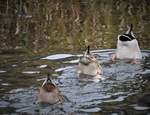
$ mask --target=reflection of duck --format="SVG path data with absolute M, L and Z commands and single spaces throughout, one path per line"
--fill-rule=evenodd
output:
M 32 18 L 32 16 L 28 14 L 27 8 L 25 4 L 24 4 L 21 9 L 19 15 L 19 17 L 26 18 Z
M 90 46 L 88 46 L 87 50 L 81 58 L 80 58 L 78 66 L 80 73 L 94 76 L 97 75 L 102 74 L 102 69 L 96 58 L 94 56 L 90 51 Z
M 44 82 L 40 89 L 40 91 L 38 97 L 38 102 L 44 102 L 48 103 L 53 104 L 60 102 L 63 102 L 63 97 L 64 96 L 60 95 L 60 92 L 57 86 L 53 84 L 50 78 L 49 77 L 49 73 L 47 77 L 47 78 Z
M 138 42 L 135 38 L 135 35 L 134 37 L 132 30 L 133 26 L 131 23 L 131 26 L 130 26 L 125 34 L 121 35 L 118 36 L 117 47 L 117 51 L 115 55 L 113 55 L 112 60 L 114 61 L 116 58 L 121 59 L 135 59 L 133 60 L 137 59 L 141 59 L 142 57 L 141 52 L 139 47 Z

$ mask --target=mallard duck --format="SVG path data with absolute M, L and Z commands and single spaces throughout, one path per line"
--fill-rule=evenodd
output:
M 102 74 L 102 68 L 98 62 L 98 61 L 95 57 L 90 51 L 90 46 L 88 46 L 87 49 L 82 57 L 80 58 L 78 66 L 79 72 L 80 73 L 94 76 Z
M 47 78 L 43 83 L 43 84 L 40 88 L 40 90 L 38 96 L 38 102 L 44 102 L 48 103 L 53 104 L 60 102 L 63 102 L 63 97 L 60 93 L 59 89 L 58 88 L 55 84 L 53 84 L 51 79 L 50 78 L 48 73 Z
M 122 35 L 118 35 L 117 48 L 117 50 L 116 55 L 115 53 L 112 57 L 112 60 L 115 61 L 115 59 L 131 59 L 135 60 L 143 58 L 142 57 L 141 52 L 139 47 L 138 42 L 135 37 L 132 31 L 133 27 L 133 25 L 131 24 L 126 33 Z

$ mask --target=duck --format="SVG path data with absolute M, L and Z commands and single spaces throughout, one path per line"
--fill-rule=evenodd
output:
M 48 73 L 46 80 L 45 80 L 40 88 L 38 96 L 38 103 L 42 103 L 41 102 L 52 104 L 61 103 L 64 101 L 63 95 L 62 97 L 60 90 L 59 92 L 59 89 L 52 81 L 49 76 L 49 75 Z
M 117 59 L 132 59 L 134 63 L 135 62 L 137 61 L 135 60 L 139 60 L 142 59 L 142 55 L 139 47 L 138 42 L 135 36 L 135 34 L 134 36 L 132 29 L 133 31 L 133 24 L 131 24 L 130 27 L 128 25 L 128 30 L 123 34 L 122 35 L 118 35 L 117 42 L 117 49 L 116 53 L 112 55 L 112 61 L 115 61 Z
M 102 68 L 98 61 L 94 55 L 94 54 L 90 52 L 90 46 L 88 45 L 87 49 L 83 55 L 84 56 L 80 57 L 79 61 L 78 66 L 79 73 L 88 75 L 92 76 L 101 75 L 102 73 Z

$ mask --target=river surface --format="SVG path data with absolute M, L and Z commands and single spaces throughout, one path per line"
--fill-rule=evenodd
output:
M 115 63 L 112 63 L 110 59 L 111 55 L 115 52 L 115 49 L 108 49 L 104 50 L 91 50 L 96 56 L 103 68 L 103 75 L 101 80 L 93 79 L 85 76 L 79 76 L 76 67 L 78 63 L 78 58 L 81 56 L 82 52 L 70 53 L 66 53 L 62 54 L 58 53 L 50 54 L 45 56 L 41 56 L 27 57 L 23 53 L 5 54 L 0 54 L 1 65 L 0 68 L 0 114 L 43 114 L 70 115 L 88 115 L 90 114 L 95 115 L 99 114 L 110 115 L 133 115 L 150 114 L 149 110 L 150 110 L 148 103 L 145 103 L 146 98 L 143 99 L 143 96 L 149 95 L 150 91 L 149 81 L 150 73 L 150 50 L 142 50 L 143 60 L 142 58 L 141 64 L 131 64 L 124 61 L 119 60 Z M 42 84 L 46 77 L 46 73 L 50 73 L 51 76 L 54 83 L 59 87 L 62 94 L 65 98 L 64 104 L 57 104 L 53 105 L 45 104 L 37 104 L 37 95 L 39 88 Z M 150 96 L 146 97 L 150 99 Z
M 64 115 L 134 115 L 150 115 L 150 57 L 150 0 L 42 0 L 0 0 L 0 114 L 41 114 Z M 110 59 L 115 50 L 117 42 L 117 36 L 126 32 L 129 24 L 133 24 L 133 31 L 141 49 L 142 49 L 143 59 L 141 60 L 141 64 L 133 64 L 120 60 L 113 64 Z M 80 76 L 77 71 L 78 60 L 87 45 L 91 46 L 93 52 L 96 56 L 103 68 L 103 75 L 101 79 L 90 78 L 86 76 Z M 36 104 L 39 89 L 46 77 L 47 73 L 50 73 L 53 81 L 59 88 L 65 99 L 64 104 L 47 105 L 49 104 Z

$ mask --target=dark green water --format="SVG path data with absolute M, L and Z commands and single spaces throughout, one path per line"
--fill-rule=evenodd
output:
M 0 114 L 52 114 L 63 115 L 77 114 L 85 115 L 89 114 L 96 115 L 146 115 L 150 114 L 150 101 L 150 78 L 150 32 L 150 0 L 123 0 L 60 0 L 47 0 L 43 1 L 31 0 L 0 0 Z M 113 63 L 110 61 L 111 56 L 115 51 L 117 38 L 118 34 L 124 33 L 127 29 L 127 25 L 133 23 L 133 31 L 139 43 L 143 56 L 141 64 L 131 64 L 120 61 Z M 96 55 L 102 66 L 104 71 L 104 79 L 97 82 L 94 80 L 91 81 L 87 78 L 79 80 L 76 68 L 80 54 L 84 51 L 87 44 L 91 44 L 92 50 Z M 36 104 L 37 96 L 38 91 L 48 72 L 49 72 L 54 82 L 57 84 L 66 100 L 63 104 L 53 105 L 42 105 Z M 49 59 L 41 59 L 48 56 L 50 56 Z
M 17 49 L 29 52 L 40 54 L 45 54 L 48 52 L 52 52 L 77 51 L 84 50 L 86 44 L 90 44 L 92 48 L 97 49 L 108 49 L 116 47 L 116 42 L 117 36 L 127 30 L 127 25 L 133 24 L 133 30 L 137 39 L 138 39 L 141 49 L 150 49 L 149 42 L 150 44 L 150 32 L 149 34 L 150 26 L 150 0 L 123 0 L 63 0 L 59 1 L 55 0 L 47 0 L 43 1 L 31 0 L 1 0 L 0 3 L 0 41 L 0 50 L 13 49 Z

